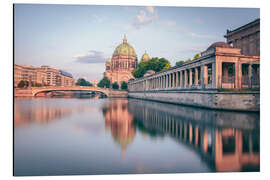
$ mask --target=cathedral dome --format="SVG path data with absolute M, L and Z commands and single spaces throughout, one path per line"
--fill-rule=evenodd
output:
M 141 60 L 142 61 L 144 62 L 149 60 L 150 59 L 149 55 L 145 52 L 142 57 Z
M 135 51 L 133 47 L 127 43 L 127 41 L 126 36 L 124 36 L 123 43 L 122 43 L 116 47 L 115 52 L 114 50 L 113 56 L 121 56 L 119 55 L 126 56 L 134 56 L 135 58 L 136 54 Z

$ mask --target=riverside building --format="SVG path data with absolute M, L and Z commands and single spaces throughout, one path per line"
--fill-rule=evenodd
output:
M 29 65 L 24 65 L 22 66 L 14 64 L 14 87 L 17 87 L 20 82 L 21 81 L 25 81 L 32 82 L 32 84 L 37 84 L 41 86 L 73 86 L 74 84 L 74 79 L 71 74 L 64 71 L 49 67 L 49 66 L 34 67 Z

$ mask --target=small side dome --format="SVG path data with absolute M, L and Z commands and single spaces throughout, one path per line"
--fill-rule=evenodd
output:
M 150 58 L 148 54 L 146 52 L 146 50 L 141 59 L 141 61 L 145 62 L 149 60 Z
M 146 73 L 144 75 L 144 77 L 149 76 L 156 73 L 155 72 L 154 70 L 150 70 L 146 71 Z
M 106 63 L 111 63 L 111 59 L 107 59 Z
M 207 50 L 209 50 L 213 48 L 219 47 L 226 48 L 232 48 L 230 45 L 224 42 L 216 42 L 214 43 L 207 48 Z

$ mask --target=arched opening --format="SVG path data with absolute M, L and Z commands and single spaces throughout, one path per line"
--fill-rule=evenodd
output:
M 87 98 L 96 99 L 107 98 L 108 96 L 105 92 L 92 90 L 42 90 L 44 91 L 39 91 L 34 94 L 34 97 L 51 97 L 68 98 Z

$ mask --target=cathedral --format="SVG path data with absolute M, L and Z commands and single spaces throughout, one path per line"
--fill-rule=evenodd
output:
M 134 49 L 131 45 L 127 43 L 127 39 L 125 35 L 121 44 L 117 46 L 113 53 L 112 58 L 107 60 L 105 65 L 106 69 L 104 73 L 104 77 L 107 77 L 110 81 L 112 83 L 117 82 L 121 86 L 121 82 L 125 81 L 126 82 L 130 79 L 134 78 L 132 74 L 132 72 L 137 66 L 138 62 L 136 53 Z M 142 57 L 141 61 L 147 61 L 150 59 L 146 51 Z

